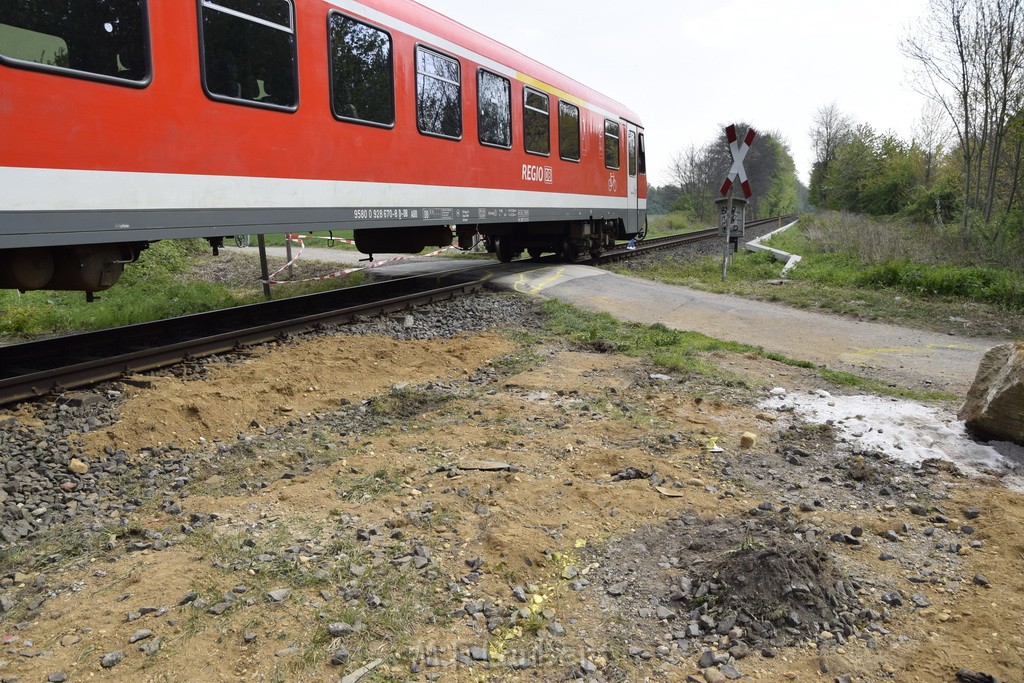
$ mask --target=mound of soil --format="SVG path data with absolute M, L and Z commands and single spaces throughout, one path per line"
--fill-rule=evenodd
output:
M 859 634 L 861 628 L 881 615 L 864 611 L 857 602 L 862 582 L 839 569 L 815 532 L 800 533 L 788 515 L 753 509 L 748 516 L 706 520 L 690 510 L 660 526 L 647 527 L 591 552 L 587 559 L 601 567 L 609 592 L 601 608 L 617 612 L 622 619 L 640 622 L 656 614 L 670 623 L 679 640 L 691 649 L 726 635 L 752 649 L 782 647 L 821 637 L 843 639 Z
M 848 597 L 835 589 L 841 575 L 826 555 L 805 542 L 781 539 L 771 548 L 746 547 L 717 559 L 707 569 L 696 574 L 699 585 L 693 599 L 708 604 L 708 614 L 717 615 L 724 619 L 735 613 L 737 623 L 749 622 L 753 631 L 763 638 L 776 638 L 780 636 L 813 636 L 830 627 L 838 618 L 837 610 Z

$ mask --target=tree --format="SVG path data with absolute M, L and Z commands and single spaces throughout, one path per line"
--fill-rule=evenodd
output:
M 956 133 L 959 154 L 963 165 L 963 205 L 962 226 L 967 232 L 971 210 L 978 211 L 984 224 L 991 224 L 995 216 L 1000 173 L 1005 171 L 1004 155 L 1010 123 L 1024 104 L 1024 0 L 930 0 L 928 14 L 902 45 L 904 53 L 917 63 L 922 77 L 916 80 L 922 93 L 939 104 L 949 117 Z
M 815 206 L 823 206 L 827 203 L 828 193 L 827 186 L 822 182 L 828 175 L 829 165 L 835 158 L 838 147 L 845 142 L 853 127 L 852 121 L 840 111 L 834 102 L 818 108 L 814 120 L 814 126 L 810 131 L 811 141 L 815 153 L 810 182 L 810 203 Z
M 669 172 L 682 194 L 687 197 L 686 205 L 691 208 L 696 219 L 703 222 L 710 221 L 714 215 L 714 194 L 718 188 L 712 188 L 718 163 L 709 144 L 699 147 L 691 143 L 689 147 L 675 154 Z
M 795 213 L 799 207 L 799 186 L 794 163 L 787 144 L 779 133 L 771 131 L 761 131 L 745 157 L 744 166 L 754 194 L 748 206 L 750 217 L 761 217 Z M 716 140 L 699 147 L 693 144 L 674 155 L 670 174 L 681 193 L 674 203 L 673 208 L 691 210 L 697 220 L 707 223 L 716 221 L 715 200 L 721 197 L 719 192 L 723 181 L 733 162 L 723 125 Z M 752 126 L 741 122 L 736 127 L 741 136 Z
M 950 133 L 944 110 L 935 101 L 929 101 L 922 110 L 920 118 L 915 125 L 913 133 L 914 137 L 913 145 L 920 150 L 922 157 L 922 182 L 925 188 L 930 188 L 935 178 L 937 164 L 946 146 Z

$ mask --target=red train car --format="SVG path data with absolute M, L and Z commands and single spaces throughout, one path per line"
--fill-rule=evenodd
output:
M 451 244 L 453 229 L 463 245 L 479 232 L 502 260 L 550 251 L 572 259 L 638 233 L 644 225 L 647 195 L 643 130 L 638 116 L 618 103 L 533 60 L 410 0 L 3 0 L 0 17 L 0 288 L 102 290 L 116 282 L 123 268 L 152 240 L 193 237 L 216 240 L 235 234 L 352 228 L 362 252 L 417 252 L 427 246 Z

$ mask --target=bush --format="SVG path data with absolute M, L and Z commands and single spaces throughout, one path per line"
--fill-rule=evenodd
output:
M 1011 310 L 1024 311 L 1024 289 L 1020 278 L 1006 270 L 980 267 L 964 267 L 915 263 L 905 260 L 887 262 L 866 268 L 857 279 L 859 285 L 876 288 L 890 288 L 919 295 L 964 298 L 999 305 Z

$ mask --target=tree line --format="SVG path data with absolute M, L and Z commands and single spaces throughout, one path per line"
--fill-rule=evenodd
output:
M 930 224 L 947 233 L 956 232 L 964 244 L 983 257 L 1024 246 L 1024 31 L 1024 0 L 929 0 L 927 14 L 903 40 L 901 48 L 915 65 L 914 86 L 928 101 L 910 140 L 877 131 L 868 124 L 853 121 L 832 104 L 818 109 L 810 135 L 815 154 L 809 186 L 811 206 L 877 215 L 905 215 Z
M 651 187 L 648 200 L 648 209 L 653 215 L 679 211 L 698 223 L 717 222 L 715 200 L 721 197 L 719 190 L 732 164 L 727 138 L 722 125 L 722 132 L 718 138 L 701 146 L 693 145 L 675 154 L 668 172 L 672 182 L 664 187 Z M 795 165 L 787 143 L 779 133 L 758 131 L 757 137 L 744 159 L 744 168 L 755 192 L 748 205 L 748 218 L 758 218 L 796 213 L 801 206 L 806 191 L 797 180 Z M 750 125 L 746 123 L 736 125 L 741 139 Z M 736 184 L 733 190 L 734 195 L 742 196 Z
M 957 237 L 973 256 L 996 261 L 1002 253 L 1024 250 L 1024 0 L 928 0 L 926 13 L 905 36 L 900 47 L 916 67 L 911 83 L 928 101 L 908 140 L 846 116 L 834 103 L 818 108 L 809 134 L 815 157 L 807 189 L 797 179 L 787 143 L 778 133 L 760 131 L 744 163 L 755 192 L 749 216 L 762 217 L 793 212 L 808 207 L 884 216 L 902 216 L 931 226 L 946 237 Z M 648 209 L 653 213 L 680 211 L 703 223 L 715 221 L 714 202 L 731 161 L 724 133 L 712 142 L 680 151 L 672 160 L 669 185 L 651 190 Z M 738 125 L 741 136 L 748 125 Z

